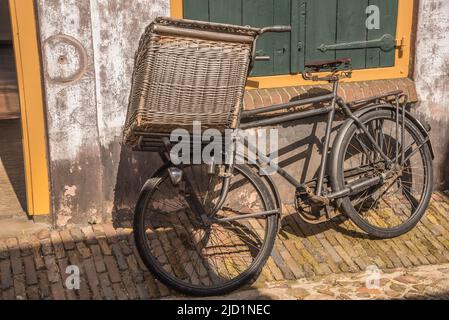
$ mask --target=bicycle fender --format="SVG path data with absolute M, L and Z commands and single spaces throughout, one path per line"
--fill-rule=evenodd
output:
M 282 201 L 279 193 L 274 181 L 270 175 L 260 175 L 261 178 L 265 181 L 272 192 L 272 193 L 275 198 L 275 202 L 278 209 L 279 207 L 279 216 L 281 216 L 282 212 Z M 251 163 L 246 155 L 242 155 L 239 152 L 237 156 L 243 158 L 246 164 L 251 167 L 255 167 L 257 170 L 261 171 L 262 169 L 261 165 L 258 163 Z
M 425 125 L 420 121 L 413 116 L 409 111 L 406 111 L 406 117 L 418 128 L 425 139 L 429 138 L 428 144 L 431 154 L 433 160 L 435 156 L 432 144 L 429 135 L 430 127 L 429 125 Z M 387 104 L 372 106 L 360 109 L 354 113 L 355 116 L 360 117 L 371 111 L 376 110 L 391 110 L 395 111 L 397 107 Z M 340 130 L 346 132 L 353 123 L 353 119 L 348 119 L 343 125 Z M 343 133 L 340 140 L 340 144 L 344 135 Z M 335 140 L 337 141 L 338 136 Z M 339 134 L 340 136 L 340 131 Z
M 143 200 L 146 193 L 146 192 L 151 191 L 154 187 L 153 178 L 157 176 L 163 172 L 165 170 L 166 170 L 172 165 L 171 162 L 167 162 L 161 166 L 152 174 L 150 178 L 146 180 L 140 191 L 138 199 L 136 203 L 135 210 L 137 210 L 139 206 L 143 205 Z
M 152 189 L 153 187 L 151 182 L 153 178 L 159 175 L 166 170 L 172 166 L 172 163 L 169 161 L 160 166 L 150 177 L 144 184 L 141 189 L 141 195 L 143 191 L 147 191 L 148 189 Z

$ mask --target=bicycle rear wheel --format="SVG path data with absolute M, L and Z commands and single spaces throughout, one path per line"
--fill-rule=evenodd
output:
M 231 180 L 230 191 L 222 208 L 213 216 L 213 209 L 218 200 L 223 184 L 223 179 L 209 173 L 207 165 L 192 165 L 183 167 L 183 181 L 177 185 L 173 185 L 166 169 L 152 178 L 143 189 L 135 211 L 134 232 L 137 248 L 145 264 L 161 282 L 176 290 L 186 294 L 198 296 L 221 295 L 234 290 L 256 279 L 272 250 L 277 232 L 278 222 L 277 214 L 245 218 L 245 215 L 275 210 L 272 196 L 263 181 L 247 166 L 236 166 Z M 240 219 L 216 222 L 210 219 L 236 218 Z
M 395 163 L 392 168 L 388 168 L 387 162 L 383 159 L 370 141 L 365 133 L 354 124 L 349 128 L 343 138 L 341 148 L 332 156 L 337 156 L 337 170 L 333 173 L 332 186 L 334 190 L 340 190 L 356 182 L 389 173 L 387 177 L 378 184 L 339 200 L 338 204 L 357 226 L 367 233 L 380 238 L 389 238 L 398 236 L 407 232 L 416 225 L 427 209 L 431 195 L 433 179 L 432 159 L 430 149 L 418 127 L 406 116 L 404 126 L 404 140 L 402 140 L 402 115 L 398 118 L 399 126 L 396 125 L 396 111 L 392 109 L 374 111 L 362 116 L 361 120 L 386 156 Z M 404 157 L 402 160 L 402 150 L 404 150 Z

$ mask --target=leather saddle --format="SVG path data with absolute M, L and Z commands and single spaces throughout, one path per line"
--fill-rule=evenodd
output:
M 305 64 L 306 68 L 313 72 L 326 71 L 330 71 L 343 70 L 350 69 L 352 68 L 351 64 L 352 60 L 351 58 L 342 58 L 340 59 L 332 60 L 312 61 Z

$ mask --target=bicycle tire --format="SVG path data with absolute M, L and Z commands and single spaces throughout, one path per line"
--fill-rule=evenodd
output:
M 410 231 L 420 220 L 424 214 L 428 206 L 432 194 L 433 172 L 432 158 L 429 146 L 425 143 L 417 154 L 421 155 L 426 176 L 425 185 L 420 200 L 419 204 L 408 220 L 400 225 L 390 228 L 382 228 L 374 225 L 366 221 L 356 209 L 351 201 L 350 197 L 345 197 L 337 201 L 337 204 L 358 227 L 370 235 L 379 238 L 394 238 Z M 338 150 L 333 150 L 331 158 L 331 162 L 336 164 L 336 169 L 331 174 L 331 183 L 333 190 L 341 190 L 345 187 L 344 172 L 344 166 L 345 156 L 350 142 L 358 128 L 354 122 L 343 136 L 341 146 Z M 377 119 L 395 119 L 395 109 L 388 110 L 376 110 L 362 116 L 360 119 L 363 124 Z M 425 139 L 420 130 L 410 119 L 406 118 L 405 122 L 405 126 L 409 133 L 418 143 L 417 145 L 424 143 Z
M 256 280 L 271 253 L 276 239 L 278 227 L 278 215 L 272 215 L 267 218 L 267 233 L 262 247 L 257 257 L 252 264 L 246 271 L 236 278 L 222 285 L 212 286 L 206 288 L 191 284 L 187 284 L 175 278 L 163 269 L 152 253 L 147 241 L 145 223 L 145 213 L 148 202 L 157 187 L 168 175 L 167 170 L 161 170 L 153 177 L 148 181 L 142 189 L 135 211 L 134 222 L 134 236 L 137 249 L 144 263 L 157 279 L 170 288 L 187 295 L 194 296 L 213 296 L 226 294 L 252 282 Z M 246 165 L 236 165 L 234 170 L 241 174 L 253 184 L 260 194 L 265 204 L 266 210 L 274 210 L 275 208 L 273 197 L 262 179 L 256 174 Z

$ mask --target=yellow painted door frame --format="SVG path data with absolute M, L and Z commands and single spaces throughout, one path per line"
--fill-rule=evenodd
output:
M 29 215 L 34 216 L 50 214 L 50 196 L 47 151 L 45 116 L 43 100 L 41 70 L 35 9 L 33 0 L 9 0 L 13 39 L 17 73 L 23 138 L 24 164 L 26 181 L 27 209 Z

